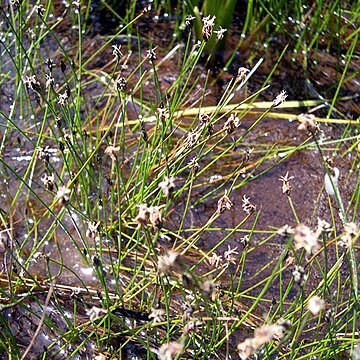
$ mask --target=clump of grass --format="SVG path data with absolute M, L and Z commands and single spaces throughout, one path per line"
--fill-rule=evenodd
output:
M 351 156 L 349 164 L 353 177 L 359 177 L 357 122 L 331 110 L 327 117 L 315 116 L 318 106 L 335 104 L 339 90 L 333 99 L 297 101 L 284 91 L 277 92 L 270 101 L 259 101 L 285 53 L 286 47 L 265 83 L 256 91 L 249 90 L 262 60 L 247 68 L 242 67 L 228 80 L 213 106 L 208 106 L 213 77 L 200 64 L 207 42 L 194 43 L 190 32 L 185 40 L 165 51 L 132 30 L 148 16 L 146 11 L 136 14 L 134 5 L 129 4 L 125 26 L 112 35 L 89 37 L 87 27 L 91 4 L 76 4 L 71 9 L 47 2 L 34 8 L 24 0 L 1 9 L 1 83 L 4 95 L 1 117 L 0 169 L 3 180 L 1 184 L 0 275 L 0 352 L 11 357 L 70 358 L 77 356 L 157 358 L 248 358 L 256 354 L 264 358 L 334 358 L 358 351 L 357 342 L 358 289 L 356 243 L 360 235 L 358 221 L 359 185 L 343 187 L 345 175 L 339 173 L 337 157 Z M 313 174 L 322 184 L 306 194 L 313 203 L 310 217 L 299 204 L 299 196 L 309 184 L 286 167 L 299 154 L 313 154 L 317 166 Z M 263 204 L 256 194 L 257 181 L 265 180 L 274 173 L 281 174 L 269 190 L 277 192 L 282 206 L 287 206 L 288 214 L 286 221 L 272 215 L 264 226 L 263 213 L 273 204 Z M 264 134 L 265 125 L 275 118 L 278 126 L 286 126 L 289 139 L 273 139 Z M 346 124 L 346 129 L 330 131 L 332 124 Z M 352 45 L 347 58 L 349 64 L 355 57 Z M 175 74 L 163 74 L 170 65 Z M 339 89 L 346 79 L 345 69 Z M 319 213 L 328 219 L 318 219 Z

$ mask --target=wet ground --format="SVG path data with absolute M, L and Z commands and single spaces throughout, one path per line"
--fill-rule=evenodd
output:
M 3 246 L 0 253 L 1 269 L 1 287 L 7 289 L 9 265 L 21 278 L 24 265 L 27 277 L 40 284 L 51 275 L 56 275 L 56 283 L 62 286 L 57 289 L 58 303 L 49 304 L 45 309 L 53 318 L 59 330 L 51 333 L 46 329 L 40 333 L 38 340 L 31 352 L 35 359 L 67 325 L 56 312 L 60 302 L 62 310 L 67 311 L 66 303 L 77 287 L 92 298 L 89 304 L 98 303 L 99 294 L 95 291 L 102 289 L 101 281 L 94 265 L 93 254 L 84 253 L 83 239 L 87 230 L 86 218 L 77 210 L 63 215 L 60 225 L 52 216 L 42 216 L 46 211 L 44 204 L 50 204 L 54 197 L 40 185 L 39 179 L 46 169 L 46 165 L 33 157 L 35 136 L 32 131 L 34 121 L 11 109 L 14 84 L 10 82 L 3 85 L 1 91 L 1 110 L 12 117 L 20 129 L 26 130 L 26 136 L 13 127 L 1 153 L 2 161 L 1 169 L 2 179 L 0 186 L 1 202 L 1 212 L 6 215 L 9 231 L 2 230 Z M 205 251 L 209 250 L 245 217 L 242 207 L 242 196 L 248 196 L 260 212 L 256 225 L 256 232 L 250 242 L 255 249 L 248 255 L 243 287 L 247 288 L 258 282 L 259 264 L 271 263 L 283 250 L 283 240 L 280 235 L 274 235 L 270 241 L 258 246 L 260 242 L 286 224 L 294 226 L 296 221 L 287 198 L 282 192 L 280 178 L 288 172 L 294 177 L 291 198 L 301 222 L 315 226 L 318 217 L 331 222 L 329 203 L 336 209 L 337 205 L 324 191 L 324 169 L 319 151 L 313 146 L 296 151 L 289 156 L 275 149 L 299 144 L 308 137 L 297 130 L 298 124 L 287 120 L 265 117 L 246 138 L 246 142 L 232 150 L 222 164 L 218 164 L 196 180 L 199 185 L 194 193 L 194 203 L 185 221 L 185 227 L 197 228 L 206 223 L 216 209 L 218 197 L 223 193 L 223 189 L 200 202 L 196 199 L 219 184 L 244 157 L 245 151 L 253 146 L 264 151 L 272 149 L 272 156 L 259 166 L 254 166 L 261 155 L 255 151 L 244 163 L 245 170 L 230 197 L 234 205 L 232 212 L 225 212 L 213 225 L 215 230 L 198 241 L 197 246 Z M 315 96 L 331 97 L 334 91 L 334 79 L 340 75 L 344 65 L 322 50 L 310 54 L 308 73 L 302 73 L 301 58 L 289 53 L 277 70 L 270 89 L 261 94 L 261 100 L 272 101 L 281 90 L 287 90 L 290 99 L 305 99 Z M 39 321 L 46 295 L 39 295 L 39 304 L 31 301 L 4 311 L 2 315 L 7 321 L 14 338 L 23 340 L 18 344 L 24 348 L 28 345 Z M 325 155 L 333 158 L 334 165 L 340 169 L 340 188 L 344 203 L 348 204 L 356 188 L 359 177 L 358 161 L 353 154 L 343 155 L 344 149 L 329 143 Z M 275 39 L 268 48 L 262 48 L 255 44 L 256 49 L 250 48 L 237 55 L 233 67 L 248 66 L 249 52 L 256 51 L 257 58 L 264 57 L 263 64 L 253 78 L 245 92 L 251 93 L 258 89 L 271 69 L 283 43 Z M 161 45 L 163 53 L 171 40 L 168 20 L 154 22 L 150 19 L 142 24 L 143 30 L 149 27 L 153 30 L 153 43 Z M 178 70 L 177 62 L 171 59 L 161 65 L 158 76 L 163 91 L 171 85 Z M 232 77 L 235 69 L 231 68 L 209 90 L 204 105 L 216 105 L 224 89 L 224 79 Z M 33 189 L 38 196 L 31 196 L 23 183 L 23 191 L 17 192 L 30 161 L 37 161 L 33 177 Z M 350 119 L 354 119 L 360 115 L 358 99 L 341 102 L 338 108 Z M 61 150 L 49 141 L 50 165 L 59 173 L 63 165 Z M 338 139 L 345 130 L 344 126 L 330 125 L 323 127 L 322 142 Z M 228 247 L 242 249 L 241 238 L 249 232 L 242 231 L 229 238 L 218 250 L 220 254 Z M 98 56 L 89 63 L 89 69 L 108 71 L 111 53 L 106 56 Z M 82 89 L 90 99 L 94 99 L 104 89 L 97 83 L 90 83 Z M 96 35 L 85 39 L 85 49 L 96 48 L 105 41 L 103 35 Z M 344 96 L 354 94 L 359 88 L 359 81 L 355 76 L 342 89 Z M 174 208 L 166 225 L 175 228 L 182 210 L 181 201 Z M 129 119 L 136 119 L 140 110 L 137 104 L 129 102 L 127 109 Z M 59 58 L 56 45 L 52 40 L 43 47 L 55 60 Z M 2 52 L 3 62 L 2 72 L 14 77 L 8 57 Z M 250 116 L 244 118 L 238 132 L 233 137 L 238 136 L 250 126 L 254 118 Z M 65 46 L 71 45 L 75 32 L 64 29 L 63 38 Z M 144 83 L 143 95 L 146 100 L 152 100 L 152 84 Z M 61 349 L 56 358 L 62 359 L 75 349 Z M 115 291 L 113 276 L 108 274 L 106 280 L 110 289 Z M 99 166 L 104 174 L 109 172 L 110 163 L 105 161 Z M 208 69 L 200 64 L 195 71 L 197 75 L 206 74 Z M 92 349 L 84 349 L 84 353 L 74 358 L 90 358 Z M 35 243 L 38 249 L 36 258 L 27 259 Z M 241 228 L 250 231 L 254 219 L 250 218 Z M 100 113 L 104 103 L 94 101 L 88 105 L 95 106 Z M 2 116 L 0 133 L 3 137 L 7 120 Z M 15 257 L 9 256 L 10 238 L 16 239 L 10 248 L 17 253 Z M 278 295 L 274 287 L 266 296 L 270 300 Z M 315 115 L 322 116 L 328 112 L 324 106 Z M 271 265 L 263 271 L 261 276 L 267 276 L 271 270 Z M 238 38 L 235 30 L 230 37 L 230 43 Z M 104 239 L 105 245 L 112 249 L 111 239 Z M 209 79 L 215 79 L 220 71 L 214 70 Z M 128 87 L 134 86 L 138 79 L 135 75 Z M 352 71 L 360 65 L 352 62 L 350 66 Z M 99 199 L 95 191 L 92 195 L 94 203 Z M 240 101 L 245 95 L 241 94 L 232 101 Z M 313 86 L 309 88 L 306 80 L 308 76 Z M 193 101 L 197 101 L 200 95 L 195 92 Z M 56 72 L 61 80 L 62 73 L 57 67 Z M 292 276 L 290 268 L 284 278 Z M 137 54 L 133 54 L 130 60 L 137 60 Z M 109 266 L 105 265 L 103 270 L 110 272 Z M 124 72 L 128 74 L 132 71 L 131 66 Z M 85 316 L 84 304 L 80 316 Z M 85 51 L 85 59 L 92 54 Z M 335 210 L 336 223 L 340 221 Z M 61 342 L 54 347 L 60 350 Z M 180 50 L 174 57 L 181 57 Z M 89 247 L 96 248 L 97 244 L 93 243 Z M 246 178 L 246 186 L 240 184 Z M 60 209 L 55 207 L 54 212 L 59 213 Z M 225 273 L 224 284 L 228 281 Z M 22 306 L 26 306 L 27 316 Z M 45 235 L 52 228 L 49 236 Z

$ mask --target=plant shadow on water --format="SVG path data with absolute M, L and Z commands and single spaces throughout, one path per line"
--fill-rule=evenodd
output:
M 178 47 L 170 57 L 165 49 L 172 41 L 173 30 L 168 19 L 154 21 L 151 12 L 139 20 L 138 28 L 151 28 L 150 41 L 158 47 L 158 69 L 146 58 L 147 40 L 123 35 L 109 42 L 106 35 L 83 36 L 82 75 L 81 97 L 88 99 L 85 105 L 76 97 L 76 86 L 74 82 L 77 33 L 69 18 L 57 30 L 62 46 L 47 32 L 46 41 L 38 42 L 40 57 L 53 59 L 56 64 L 51 74 L 57 81 L 52 89 L 57 98 L 71 90 L 72 107 L 61 106 L 30 88 L 23 93 L 28 105 L 14 107 L 15 82 L 3 83 L 1 97 L 1 205 L 1 243 L 0 252 L 1 318 L 11 348 L 29 349 L 28 358 L 84 359 L 122 347 L 123 358 L 146 359 L 146 351 L 157 346 L 158 337 L 167 333 L 165 327 L 148 328 L 150 309 L 159 307 L 163 300 L 172 316 L 181 319 L 185 297 L 196 309 L 196 316 L 221 318 L 225 309 L 215 307 L 217 316 L 208 315 L 212 307 L 203 300 L 216 297 L 213 290 L 203 290 L 212 280 L 217 291 L 237 320 L 250 308 L 260 293 L 261 297 L 250 316 L 245 318 L 243 331 L 232 331 L 229 340 L 230 349 L 218 349 L 219 356 L 237 356 L 236 345 L 251 335 L 252 329 L 283 315 L 305 291 L 300 284 L 292 284 L 295 265 L 304 264 L 310 268 L 306 285 L 307 295 L 314 291 L 324 275 L 320 266 L 331 268 L 339 260 L 338 247 L 329 248 L 326 258 L 318 258 L 316 266 L 308 259 L 315 254 L 297 256 L 289 243 L 290 235 L 278 230 L 287 225 L 293 229 L 301 223 L 315 229 L 319 218 L 331 222 L 335 235 L 343 232 L 340 204 L 324 190 L 324 177 L 328 168 L 340 170 L 339 186 L 343 203 L 348 205 L 347 214 L 356 224 L 359 220 L 353 195 L 358 187 L 358 168 L 354 167 L 354 155 L 347 151 L 348 144 L 334 141 L 344 137 L 344 125 L 325 124 L 316 135 L 298 130 L 297 114 L 309 110 L 305 105 L 288 111 L 277 119 L 275 109 L 256 123 L 262 112 L 253 109 L 241 115 L 241 124 L 224 136 L 225 112 L 209 111 L 213 127 L 201 127 L 201 109 L 221 104 L 228 82 L 236 76 L 235 62 L 250 58 L 249 51 L 265 59 L 252 78 L 231 98 L 231 103 L 239 103 L 261 89 L 279 56 L 277 49 L 285 47 L 283 39 L 273 39 L 269 50 L 255 46 L 237 54 L 228 71 L 209 71 L 202 62 L 196 62 L 185 85 L 183 109 L 199 106 L 198 112 L 188 116 L 174 116 L 171 125 L 165 125 L 166 116 L 153 119 L 153 114 L 165 109 L 176 96 L 175 84 L 181 70 L 184 47 Z M 294 56 L 287 53 L 271 80 L 272 86 L 261 91 L 258 99 L 271 102 L 284 88 L 295 98 L 305 101 L 310 93 L 330 97 L 332 85 L 323 79 L 323 75 L 343 73 L 331 55 L 314 50 L 310 57 L 323 64 L 319 78 L 310 66 L 308 75 L 318 87 L 309 86 L 307 80 L 292 64 Z M 174 164 L 177 172 L 175 190 L 165 196 L 167 216 L 153 227 L 144 226 L 136 215 L 142 205 L 156 198 L 152 209 L 163 209 L 158 183 Z M 174 248 L 186 263 L 187 271 L 166 283 L 157 279 L 159 254 L 164 254 Z M 18 75 L 11 58 L 16 55 L 11 40 L 8 53 L 2 53 L 2 73 L 14 78 Z M 188 146 L 189 133 L 197 135 L 193 128 L 201 130 L 197 139 L 203 146 L 197 170 L 186 164 L 200 154 L 199 148 Z M 350 119 L 359 115 L 358 103 L 352 99 L 336 108 Z M 123 53 L 130 52 L 117 64 L 108 48 L 114 43 L 121 44 Z M 343 96 L 350 96 L 357 91 L 358 80 L 352 78 L 341 88 Z M 113 333 L 106 341 L 100 343 L 99 314 L 106 315 L 103 326 Z M 153 139 L 162 130 L 169 150 L 167 157 L 158 155 L 165 149 Z M 229 211 L 219 210 L 219 200 L 231 187 Z M 288 172 L 291 177 L 291 196 L 283 192 L 281 179 Z M 263 286 L 279 263 L 281 270 L 262 294 Z M 234 28 L 229 37 L 230 47 L 240 39 L 240 35 Z M 146 151 L 159 159 L 143 167 Z M 66 199 L 67 193 L 60 194 L 61 185 L 72 189 L 71 200 Z M 350 270 L 341 266 L 339 279 L 348 279 Z M 309 330 L 301 335 L 304 342 L 309 341 L 313 333 Z M 328 104 L 320 109 L 317 115 L 326 118 Z M 138 326 L 151 335 L 137 334 L 131 337 Z M 23 46 L 31 49 L 32 40 L 24 37 Z M 328 293 L 337 291 L 338 283 L 328 285 Z M 192 293 L 203 293 L 201 300 L 191 300 Z M 215 253 L 223 259 L 217 264 L 211 261 Z M 126 87 L 120 89 L 119 78 L 126 78 Z M 135 180 L 139 171 L 148 171 L 148 176 L 140 176 Z M 54 10 L 61 14 L 62 8 L 58 3 Z M 95 48 L 102 48 L 103 52 L 92 54 Z M 350 70 L 357 68 L 355 61 L 350 63 Z M 23 82 L 30 71 L 20 75 Z M 220 330 L 229 331 L 227 322 Z M 173 284 L 176 279 L 186 288 Z M 176 164 L 180 157 L 183 167 Z M 253 58 L 246 65 L 254 65 Z M 35 342 L 31 343 L 39 327 Z

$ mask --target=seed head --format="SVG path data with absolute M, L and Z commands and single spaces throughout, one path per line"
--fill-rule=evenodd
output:
M 184 344 L 179 342 L 171 342 L 163 344 L 159 349 L 150 349 L 158 356 L 159 360 L 171 360 L 182 353 L 184 348 Z
M 47 58 L 45 62 L 45 64 L 48 68 L 51 73 L 52 70 L 55 66 L 54 62 L 51 60 L 53 59 Z
M 282 90 L 280 94 L 278 95 L 277 96 L 273 101 L 273 107 L 275 107 L 279 105 L 284 102 L 288 95 L 287 96 L 286 91 Z
M 310 133 L 311 134 L 315 134 L 318 132 L 319 128 L 317 124 L 316 124 L 314 120 L 315 116 L 312 114 L 300 114 L 297 118 L 299 122 L 298 130 L 302 131 L 306 131 Z
M 95 306 L 93 306 L 93 307 L 87 310 L 86 311 L 87 316 L 89 316 L 90 321 L 93 322 L 95 320 L 99 318 L 101 313 L 107 313 L 107 311 L 101 308 L 99 308 Z
M 138 205 L 138 213 L 134 220 L 138 225 L 139 228 L 142 225 L 146 225 L 148 222 L 149 216 L 149 212 L 148 208 L 146 204 L 142 204 Z
M 324 300 L 320 298 L 321 297 L 315 295 L 310 298 L 307 305 L 308 310 L 315 316 L 319 314 L 321 310 L 325 309 L 325 304 Z
M 207 280 L 205 281 L 204 281 L 201 287 L 202 293 L 205 297 L 211 298 L 212 301 L 216 301 L 215 300 L 218 294 L 218 284 L 213 282 L 212 280 Z
M 95 239 L 98 233 L 98 228 L 100 224 L 100 221 L 97 222 L 97 223 L 89 221 L 87 224 L 88 224 L 88 228 L 86 232 L 86 237 L 90 239 Z
M 194 174 L 196 174 L 200 168 L 200 165 L 198 163 L 196 158 L 194 158 L 190 160 L 189 163 L 188 163 L 192 170 Z
M 160 275 L 170 275 L 174 272 L 179 272 L 180 268 L 181 268 L 181 264 L 179 260 L 179 253 L 178 253 L 173 250 L 169 250 L 163 255 L 159 256 L 158 261 L 158 271 Z
M 121 51 L 121 45 L 120 45 L 114 44 L 116 45 L 112 45 L 113 50 L 112 53 L 114 57 L 115 60 L 118 61 L 123 57 L 123 53 Z
M 57 196 L 58 200 L 62 206 L 65 206 L 69 201 L 69 196 L 71 192 L 66 186 L 59 186 L 57 193 Z
M 220 26 L 219 25 L 219 30 L 213 32 L 217 35 L 216 36 L 217 41 L 219 41 L 223 39 L 227 30 L 228 29 L 224 29 Z
M 256 211 L 256 206 L 250 203 L 250 197 L 246 197 L 246 195 L 244 195 L 242 199 L 242 208 L 245 213 L 249 215 Z
M 240 67 L 238 70 L 238 71 L 237 75 L 236 80 L 242 82 L 245 80 L 247 75 L 250 71 L 250 70 L 244 67 Z
M 33 76 L 26 76 L 26 79 L 24 80 L 23 81 L 27 87 L 27 88 L 32 90 L 36 92 L 40 92 L 41 88 L 40 83 L 37 79 L 35 75 L 31 75 Z
M 68 93 L 66 90 L 63 94 L 59 94 L 58 100 L 58 104 L 63 107 L 66 107 L 68 104 L 68 100 L 69 98 Z
M 301 224 L 299 224 L 295 229 L 295 233 L 294 237 L 295 243 L 295 248 L 297 249 L 304 248 L 306 251 L 308 255 L 310 255 L 316 253 L 319 249 L 318 239 L 318 235 L 311 230 L 308 226 Z
M 39 17 L 43 17 L 45 10 L 44 6 L 41 4 L 39 5 L 37 5 L 36 8 L 37 13 Z
M 54 79 L 52 75 L 50 74 L 45 74 L 46 81 L 45 84 L 45 88 L 47 89 L 54 86 Z
M 37 158 L 47 163 L 49 162 L 50 158 L 49 146 L 44 146 L 46 147 L 38 147 L 37 150 Z
M 110 145 L 105 149 L 104 153 L 109 156 L 113 160 L 111 161 L 115 161 L 116 159 L 116 155 L 114 154 L 120 150 L 120 147 L 116 147 L 112 145 Z
M 155 49 L 151 49 L 153 48 L 147 50 L 147 58 L 148 58 L 150 62 L 152 62 L 157 59 L 157 55 L 156 54 Z
M 282 192 L 288 196 L 290 196 L 290 195 L 292 188 L 290 184 L 290 180 L 294 178 L 293 176 L 289 177 L 289 172 L 287 172 L 285 176 L 281 176 L 279 180 L 282 182 Z
M 232 113 L 225 123 L 223 127 L 224 130 L 229 134 L 233 132 L 234 132 L 235 129 L 241 125 L 239 118 L 237 117 L 233 114 Z
M 153 206 L 148 208 L 149 214 L 149 220 L 151 225 L 159 229 L 163 226 L 163 220 L 162 215 L 160 211 L 165 205 L 161 205 L 163 206 Z
M 339 245 L 344 247 L 347 248 L 351 248 L 353 245 L 353 239 L 357 236 L 358 236 L 359 229 L 357 225 L 353 222 L 349 222 L 344 225 L 344 231 L 341 235 L 340 238 Z
M 164 122 L 165 120 L 169 118 L 169 110 L 167 108 L 159 107 L 158 106 L 157 111 L 158 115 L 160 119 L 160 120 Z
M 215 20 L 216 18 L 216 16 L 211 17 L 211 15 L 206 16 L 208 17 L 203 17 L 202 21 L 203 23 L 202 35 L 204 40 L 207 42 L 210 38 L 212 34 Z
M 120 77 L 120 78 L 116 80 L 116 87 L 117 91 L 121 91 L 125 90 L 126 86 L 126 81 L 124 77 Z
M 159 183 L 158 187 L 163 191 L 165 197 L 169 197 L 175 188 L 175 178 L 173 177 L 168 178 L 166 175 L 163 181 Z
M 230 263 L 235 264 L 236 264 L 236 260 L 237 260 L 235 256 L 233 255 L 237 255 L 240 254 L 236 251 L 237 249 L 237 247 L 231 249 L 229 245 L 228 246 L 228 250 L 224 252 L 224 258 L 226 262 L 230 264 Z
M 229 210 L 232 208 L 233 204 L 230 200 L 225 191 L 225 194 L 218 200 L 217 207 L 217 211 L 219 214 L 225 212 L 223 211 Z
M 219 268 L 219 267 L 222 263 L 222 256 L 217 254 L 216 252 L 213 252 L 211 256 L 206 259 L 206 261 L 210 266 L 210 267 L 214 268 Z
M 284 338 L 283 337 L 286 331 L 286 327 L 282 324 L 275 324 L 271 325 L 264 325 L 259 328 L 255 329 L 254 337 L 246 339 L 245 341 L 239 344 L 237 348 L 239 355 L 242 360 L 245 360 L 249 358 L 263 346 L 273 340 Z
M 53 173 L 50 175 L 44 174 L 41 178 L 41 180 L 43 183 L 46 189 L 50 191 L 53 191 L 55 178 Z
M 295 283 L 296 283 L 301 287 L 303 287 L 305 284 L 308 277 L 303 267 L 302 266 L 298 266 L 296 265 L 294 270 L 292 274 L 294 278 Z
M 165 314 L 165 310 L 160 308 L 156 309 L 157 308 L 152 308 L 149 317 L 152 321 L 153 324 L 163 322 L 165 318 L 164 316 Z
M 193 20 L 197 18 L 196 17 L 189 15 L 187 15 L 185 19 L 185 26 L 187 29 L 191 29 L 193 25 Z

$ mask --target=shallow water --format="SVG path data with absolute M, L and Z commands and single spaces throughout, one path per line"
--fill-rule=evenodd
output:
M 39 296 L 39 305 L 32 296 L 21 306 L 16 305 L 3 313 L 14 336 L 23 341 L 18 344 L 23 348 L 28 345 L 38 323 L 41 312 L 46 311 L 60 331 L 52 333 L 47 326 L 40 333 L 32 350 L 34 356 L 41 354 L 45 346 L 49 346 L 57 335 L 69 328 L 56 309 L 67 311 L 74 305 L 69 295 L 78 287 L 81 294 L 89 295 L 89 304 L 101 305 L 98 292 L 104 291 L 103 275 L 109 291 L 118 292 L 127 279 L 117 280 L 111 270 L 111 251 L 116 258 L 114 239 L 100 233 L 100 240 L 90 241 L 86 237 L 88 215 L 84 209 L 68 209 L 59 221 L 54 219 L 44 204 L 51 205 L 55 194 L 44 189 L 39 178 L 49 170 L 48 166 L 33 156 L 39 125 L 36 118 L 23 115 L 19 108 L 11 109 L 15 83 L 9 82 L 2 87 L 1 100 L 1 110 L 11 118 L 18 128 L 26 131 L 26 137 L 13 126 L 2 150 L 2 180 L 0 184 L 1 210 L 6 216 L 7 225 L 2 220 L 2 228 L 10 229 L 3 238 L 4 247 L 0 253 L 2 287 L 5 293 L 8 289 L 6 277 L 12 267 L 12 277 L 14 281 L 24 276 L 40 283 L 51 276 L 59 287 L 56 291 L 59 297 L 63 291 L 63 301 L 43 307 L 44 295 Z M 238 181 L 236 190 L 231 193 L 230 198 L 233 203 L 233 211 L 225 212 L 213 225 L 215 230 L 199 239 L 197 245 L 204 251 L 210 250 L 222 239 L 229 229 L 233 229 L 246 216 L 242 209 L 242 197 L 247 195 L 260 212 L 255 233 L 251 240 L 254 249 L 247 257 L 246 272 L 242 286 L 245 290 L 259 281 L 259 264 L 271 263 L 284 249 L 284 240 L 278 235 L 260 246 L 256 246 L 278 228 L 286 224 L 294 227 L 296 220 L 286 196 L 282 193 L 279 178 L 287 173 L 294 177 L 291 197 L 300 221 L 315 226 L 318 217 L 330 222 L 331 216 L 328 204 L 329 200 L 323 188 L 324 170 L 319 152 L 313 149 L 307 149 L 296 152 L 284 161 L 284 153 L 274 151 L 274 156 L 257 168 L 253 165 L 260 155 L 255 153 L 244 163 L 250 168 Z M 193 204 L 185 219 L 185 228 L 197 228 L 206 223 L 216 210 L 219 192 L 199 203 L 198 197 L 215 187 L 244 157 L 244 151 L 256 144 L 257 148 L 267 149 L 300 144 L 307 136 L 297 131 L 297 124 L 284 120 L 265 117 L 245 139 L 246 143 L 239 146 L 197 180 L 201 186 L 193 193 Z M 355 176 L 348 176 L 354 159 L 338 157 L 335 162 L 341 173 L 339 183 L 346 204 L 357 185 L 358 167 L 354 171 Z M 287 81 L 287 71 L 298 76 L 298 72 L 284 64 L 271 89 L 263 94 L 264 100 L 271 100 L 282 88 L 291 88 L 296 80 Z M 161 88 L 164 92 L 174 80 L 178 66 L 176 61 L 170 60 L 163 64 L 158 74 Z M 242 252 L 243 246 L 240 240 L 251 228 L 254 221 L 251 217 L 240 230 L 218 248 L 217 252 L 222 253 L 230 246 Z M 89 100 L 89 108 L 96 105 L 95 118 L 105 102 L 97 103 L 96 98 L 105 88 L 97 83 L 86 83 L 83 90 Z M 50 164 L 53 171 L 59 174 L 64 166 L 64 158 L 57 143 L 49 142 Z M 267 52 L 271 61 L 265 61 L 247 91 L 255 90 L 269 69 L 275 55 Z M 207 105 L 215 105 L 222 94 L 222 84 L 218 82 L 214 85 L 205 101 Z M 181 218 L 182 206 L 181 200 L 164 226 L 174 229 Z M 325 140 L 337 139 L 344 130 L 339 127 L 328 126 L 324 128 Z M 94 71 L 106 66 L 111 57 L 110 50 L 107 58 L 99 56 L 88 65 Z M 127 110 L 129 119 L 136 119 L 142 108 L 129 100 Z M 6 54 L 2 54 L 3 60 L 2 72 L 14 78 L 14 70 Z M 150 81 L 143 86 L 144 98 L 156 101 Z M 44 52 L 50 51 L 50 56 L 56 58 L 56 45 L 53 40 L 44 45 Z M 238 136 L 250 126 L 254 118 L 249 116 L 243 120 L 239 132 L 232 136 Z M 96 36 L 87 42 L 89 48 L 99 46 L 105 41 L 101 36 Z M 94 257 L 102 246 L 108 253 L 102 257 L 103 263 L 97 266 Z M 93 205 L 99 200 L 96 186 L 92 183 L 90 194 Z M 328 68 L 322 68 L 322 75 L 318 82 L 319 89 L 328 85 L 323 78 L 329 72 Z M 31 161 L 37 161 L 33 174 L 22 182 Z M 353 117 L 357 114 L 358 108 L 352 101 L 345 110 Z M 104 174 L 109 173 L 110 161 L 105 160 L 98 167 Z M 270 300 L 276 298 L 278 289 L 274 285 L 265 296 Z M 74 349 L 66 349 L 57 355 L 59 359 L 64 358 Z M 5 134 L 6 119 L 1 117 L 1 135 Z M 72 44 L 71 30 L 64 39 L 64 44 Z M 196 70 L 197 74 L 206 74 L 207 69 L 199 65 Z M 61 206 L 57 205 L 52 208 L 55 215 L 62 213 Z M 294 97 L 305 88 L 302 84 L 292 93 Z M 79 356 L 91 356 L 91 349 L 85 349 Z M 104 193 L 112 187 L 103 179 Z M 251 181 L 240 187 L 241 181 L 248 176 Z M 264 277 L 270 274 L 270 266 L 260 274 Z M 225 285 L 230 280 L 227 272 L 222 280 Z M 354 84 L 350 82 L 345 90 L 352 91 Z M 289 279 L 292 273 L 288 270 L 283 279 Z M 61 80 L 62 74 L 57 66 L 56 74 Z M 334 147 L 330 147 L 326 155 L 331 156 Z M 36 99 L 30 96 L 33 106 L 37 106 Z M 42 109 L 35 111 L 42 120 Z M 164 240 L 160 245 L 172 246 Z M 242 94 L 232 100 L 238 102 Z M 193 101 L 197 101 L 200 95 L 195 95 Z M 182 136 L 183 132 L 179 131 L 176 136 Z M 59 133 L 59 129 L 54 127 L 53 131 Z M 328 57 L 323 62 L 331 63 Z M 23 189 L 17 194 L 20 184 Z M 137 60 L 135 53 L 131 60 Z M 164 25 L 159 24 L 159 28 L 164 29 Z M 129 154 L 135 149 L 127 149 Z M 336 204 L 330 199 L 335 209 Z M 83 310 L 84 321 L 87 320 Z

